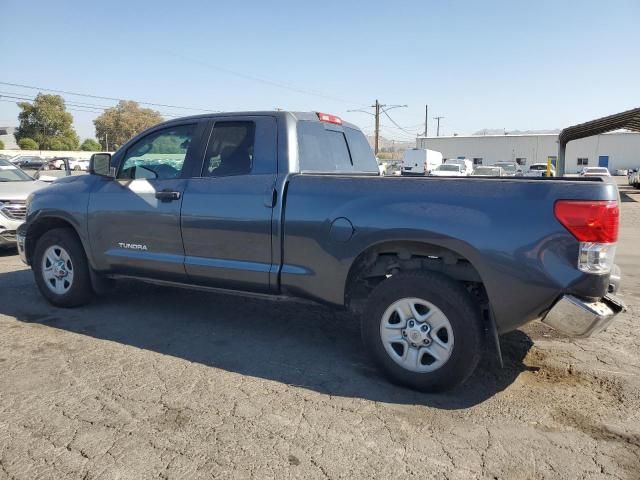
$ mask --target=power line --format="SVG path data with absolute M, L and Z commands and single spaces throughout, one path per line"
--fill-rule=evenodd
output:
M 374 150 L 374 154 L 377 155 L 379 150 L 380 117 L 381 112 L 388 116 L 387 111 L 396 108 L 403 108 L 408 106 L 406 105 L 392 105 L 388 106 L 385 104 L 380 104 L 376 98 L 375 103 L 367 108 L 373 108 L 375 113 L 368 112 L 368 111 L 363 109 L 353 110 L 348 110 L 348 112 L 357 112 L 364 113 L 375 116 Z M 389 116 L 389 119 L 393 121 Z
M 112 105 L 100 105 L 81 102 L 76 102 L 65 99 L 65 106 L 68 110 L 89 113 L 102 113 L 104 110 L 115 107 Z M 9 98 L 14 100 L 35 101 L 35 97 L 31 96 L 26 96 L 26 94 L 21 95 L 15 92 L 6 92 L 0 91 L 0 97 Z M 176 118 L 181 116 L 164 112 L 157 112 L 166 117 L 172 117 Z M 11 103 L 16 103 L 12 101 Z
M 21 84 L 0 81 L 0 85 L 4 85 L 28 89 L 50 92 L 61 94 L 85 97 L 90 98 L 114 101 L 122 101 L 127 99 L 121 98 L 111 97 L 92 94 L 83 93 L 47 88 L 33 86 Z M 159 107 L 185 110 L 198 111 L 213 113 L 220 112 L 217 110 L 173 105 L 148 102 L 135 100 L 139 104 Z
M 352 101 L 338 97 L 336 97 L 319 92 L 308 90 L 295 86 L 259 77 L 241 72 L 217 65 L 209 63 L 173 52 L 169 51 L 163 52 L 169 54 L 190 62 L 198 64 L 202 66 L 220 71 L 248 80 L 268 85 L 302 94 L 330 100 L 350 105 L 365 106 L 367 105 L 361 102 Z
M 382 112 L 387 116 L 387 117 L 396 127 L 397 128 L 402 131 L 413 136 L 415 136 L 415 132 L 411 132 L 402 127 L 393 120 L 387 112 L 386 110 Z
M 98 113 L 98 112 L 80 109 L 78 108 L 67 107 L 67 110 L 78 112 L 91 113 Z M 3 102 L 15 104 L 16 103 L 15 100 L 7 100 L 0 98 L 0 102 Z M 7 97 L 3 95 L 2 97 Z
M 416 136 L 412 135 L 411 135 L 401 132 L 389 130 L 389 129 L 393 127 L 386 125 L 381 125 L 380 130 L 387 134 L 389 136 L 398 138 L 398 140 L 407 141 L 415 141 Z

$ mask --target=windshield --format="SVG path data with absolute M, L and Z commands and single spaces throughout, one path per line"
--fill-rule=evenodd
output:
M 588 168 L 586 169 L 587 173 L 608 173 L 608 169 L 604 168 Z
M 502 167 L 505 171 L 510 172 L 515 172 L 516 170 L 516 166 L 513 164 L 500 164 L 498 163 L 494 165 L 497 167 Z
M 437 170 L 442 171 L 452 171 L 459 172 L 460 170 L 460 166 L 451 164 L 446 164 L 438 166 Z
M 30 181 L 33 180 L 32 178 L 16 166 L 5 160 L 0 160 L 0 182 Z

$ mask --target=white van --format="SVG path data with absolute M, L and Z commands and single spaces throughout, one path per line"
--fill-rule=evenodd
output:
M 453 164 L 462 166 L 461 170 L 465 176 L 471 175 L 473 171 L 473 163 L 470 159 L 464 158 L 450 158 L 445 161 L 446 164 Z
M 424 176 L 429 174 L 433 170 L 443 163 L 443 157 L 441 152 L 439 152 L 427 149 L 421 149 L 413 148 L 405 151 L 403 157 L 401 175 L 419 175 Z

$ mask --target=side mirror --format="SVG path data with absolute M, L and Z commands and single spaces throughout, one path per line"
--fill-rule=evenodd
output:
M 89 166 L 89 173 L 106 177 L 115 178 L 115 169 L 112 169 L 111 164 L 111 154 L 107 153 L 96 153 L 91 156 Z

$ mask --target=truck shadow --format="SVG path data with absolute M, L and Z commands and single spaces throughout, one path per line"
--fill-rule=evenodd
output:
M 0 313 L 14 317 L 21 322 L 34 323 L 173 356 L 212 367 L 309 389 L 325 394 L 366 399 L 391 403 L 424 405 L 444 409 L 464 409 L 481 403 L 509 386 L 526 367 L 522 361 L 534 342 L 524 333 L 516 330 L 501 339 L 506 366 L 501 369 L 493 353 L 488 351 L 476 372 L 463 386 L 444 394 L 423 394 L 390 384 L 379 372 L 366 355 L 362 347 L 358 322 L 351 316 L 314 305 L 270 301 L 152 286 L 133 282 L 121 283 L 114 292 L 85 307 L 70 310 L 55 308 L 46 303 L 37 290 L 29 270 L 0 273 L 0 289 L 8 298 L 0 300 Z
M 630 189 L 620 189 L 620 193 L 621 201 L 624 202 L 640 202 L 640 190 L 634 189 L 628 188 Z

